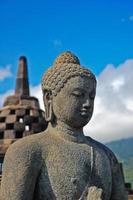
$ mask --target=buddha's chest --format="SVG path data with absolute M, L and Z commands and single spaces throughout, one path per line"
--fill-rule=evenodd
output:
M 39 184 L 41 189 L 40 191 L 41 195 L 48 195 L 46 199 L 58 199 L 62 200 L 69 199 L 74 200 L 79 199 L 87 185 L 90 186 L 94 185 L 104 189 L 103 187 L 110 188 L 111 182 L 111 171 L 109 162 L 105 155 L 103 155 L 87 145 L 82 144 L 78 145 L 74 143 L 72 143 L 65 145 L 51 146 L 50 150 L 43 164 L 42 171 L 39 179 Z M 109 194 L 109 188 L 107 193 Z M 108 177 L 108 179 L 105 178 Z

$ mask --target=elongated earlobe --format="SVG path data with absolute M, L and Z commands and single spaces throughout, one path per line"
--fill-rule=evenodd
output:
M 43 100 L 44 98 L 45 112 L 45 118 L 47 122 L 53 121 L 52 120 L 53 113 L 52 104 L 52 92 L 51 91 L 47 91 L 44 93 Z

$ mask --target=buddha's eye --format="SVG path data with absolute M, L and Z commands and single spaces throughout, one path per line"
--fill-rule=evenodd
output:
M 84 96 L 84 93 L 80 91 L 73 91 L 72 94 L 73 96 L 82 97 Z

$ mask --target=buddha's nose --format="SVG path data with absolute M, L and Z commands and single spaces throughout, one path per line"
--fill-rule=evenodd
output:
M 91 100 L 87 99 L 86 100 L 83 104 L 83 108 L 88 109 L 90 106 L 90 101 Z

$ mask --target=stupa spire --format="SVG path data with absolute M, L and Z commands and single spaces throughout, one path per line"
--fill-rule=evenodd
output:
M 27 60 L 25 56 L 21 56 L 19 59 L 18 74 L 17 72 L 16 85 L 15 93 L 16 95 L 25 96 L 29 96 L 29 86 L 28 75 L 27 64 Z

